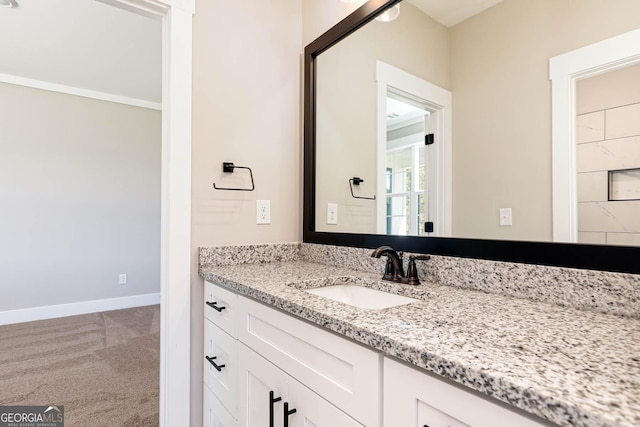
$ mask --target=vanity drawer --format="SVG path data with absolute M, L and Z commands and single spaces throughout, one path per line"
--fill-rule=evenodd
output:
M 204 382 L 214 393 L 220 401 L 235 418 L 237 417 L 237 364 L 238 342 L 223 331 L 210 321 L 205 319 L 204 324 L 204 355 L 203 359 L 204 367 Z
M 211 321 L 234 338 L 237 337 L 237 304 L 238 296 L 234 293 L 210 282 L 205 281 L 204 292 L 204 312 L 205 318 Z
M 238 304 L 241 324 L 238 333 L 241 341 L 281 369 L 348 414 L 361 423 L 368 426 L 379 426 L 381 422 L 381 377 L 382 355 L 372 350 L 308 323 L 245 297 L 239 295 Z

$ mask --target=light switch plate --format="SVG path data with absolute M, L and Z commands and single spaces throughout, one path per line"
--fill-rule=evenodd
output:
M 330 225 L 337 225 L 338 223 L 338 205 L 335 203 L 328 203 L 327 208 L 327 224 Z
M 499 215 L 500 221 L 499 219 L 500 226 L 512 226 L 512 209 L 510 208 L 500 208 L 499 211 Z

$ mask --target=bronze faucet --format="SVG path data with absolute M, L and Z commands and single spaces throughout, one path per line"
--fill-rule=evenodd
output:
M 374 250 L 371 256 L 379 259 L 383 255 L 387 256 L 387 262 L 385 268 L 385 272 L 382 279 L 395 282 L 413 285 L 419 285 L 420 283 L 415 262 L 415 260 L 427 260 L 431 257 L 427 255 L 410 256 L 407 274 L 405 277 L 402 259 L 402 251 L 399 255 L 394 249 L 389 246 L 381 246 Z

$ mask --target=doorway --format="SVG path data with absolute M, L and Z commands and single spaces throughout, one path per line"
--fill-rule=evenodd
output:
M 385 190 L 386 204 L 386 225 L 385 234 L 394 235 L 428 236 L 432 231 L 433 221 L 432 196 L 426 189 L 435 177 L 435 169 L 427 166 L 430 146 L 424 143 L 429 134 L 431 112 L 424 106 L 408 98 L 390 87 L 386 101 L 387 111 L 387 135 L 385 176 L 386 186 Z M 430 222 L 431 228 L 427 227 Z
M 192 17 L 195 7 L 195 1 L 189 0 L 178 2 L 171 0 L 103 0 L 102 2 L 132 12 L 162 20 L 162 108 L 162 123 L 160 253 L 161 343 L 160 354 L 160 426 L 189 425 L 190 413 L 190 286 L 191 256 L 190 225 L 191 133 Z
M 377 111 L 377 193 L 387 195 L 377 199 L 377 233 L 385 234 L 444 237 L 451 236 L 451 93 L 393 66 L 377 61 L 376 73 L 378 106 Z
M 640 124 L 637 119 L 640 112 L 640 64 L 635 64 L 587 78 L 578 80 L 576 84 L 576 156 L 578 228 L 578 243 L 630 246 L 640 246 L 640 140 Z
M 161 282 L 160 415 L 160 426 L 185 426 L 190 424 L 190 396 L 191 374 L 190 348 L 191 344 L 190 323 L 191 289 L 190 285 L 191 263 L 191 164 L 192 82 L 192 17 L 195 12 L 195 0 L 176 2 L 172 0 L 100 0 L 106 3 L 137 13 L 161 19 L 163 23 L 163 67 L 162 90 L 163 96 L 162 141 L 161 226 Z
M 630 65 L 640 63 L 640 30 L 634 30 L 549 59 L 549 75 L 552 91 L 552 130 L 553 242 L 578 242 L 578 220 L 576 160 L 576 81 L 595 76 Z

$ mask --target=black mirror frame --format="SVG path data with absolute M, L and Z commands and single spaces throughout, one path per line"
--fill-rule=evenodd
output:
M 315 191 L 316 169 L 315 165 L 316 143 L 315 135 L 316 123 L 315 118 L 316 84 L 316 57 L 321 53 L 376 17 L 380 13 L 402 0 L 370 0 L 307 46 L 304 53 L 304 183 L 303 218 L 303 242 L 330 245 L 372 248 L 388 244 L 398 250 L 438 255 L 564 267 L 640 274 L 640 248 L 632 247 L 540 242 L 428 237 L 394 236 L 366 234 L 315 232 Z

